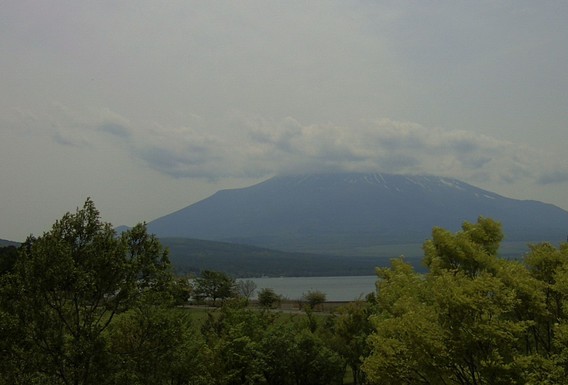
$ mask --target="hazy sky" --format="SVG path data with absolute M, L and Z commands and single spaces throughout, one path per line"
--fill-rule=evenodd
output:
M 73 211 L 91 196 L 105 220 L 117 225 L 149 221 L 204 198 L 222 188 L 244 187 L 279 173 L 346 170 L 450 176 L 509 197 L 541 200 L 568 209 L 568 1 L 553 1 L 237 1 L 140 0 L 50 1 L 8 0 L 0 2 L 0 238 L 22 240 L 31 233 L 39 235 L 67 211 Z

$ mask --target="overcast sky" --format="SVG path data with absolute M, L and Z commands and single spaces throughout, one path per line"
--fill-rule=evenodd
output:
M 31 233 L 41 235 L 56 220 L 91 196 L 105 220 L 117 225 L 149 221 L 207 197 L 219 189 L 248 186 L 280 173 L 344 170 L 450 176 L 509 197 L 541 200 L 568 209 L 568 1 L 555 1 L 237 1 L 139 0 L 59 1 L 8 0 L 0 2 L 0 238 L 22 240 Z

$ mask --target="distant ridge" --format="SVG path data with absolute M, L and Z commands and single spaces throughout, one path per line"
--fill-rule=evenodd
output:
M 287 276 L 329 276 L 352 275 L 373 275 L 377 266 L 388 266 L 393 254 L 381 257 L 373 256 L 360 256 L 346 257 L 330 255 L 321 255 L 308 253 L 286 252 L 239 244 L 181 238 L 160 238 L 161 243 L 170 250 L 170 259 L 174 267 L 175 272 L 179 274 L 198 274 L 203 270 L 223 271 L 236 277 Z M 413 265 L 419 272 L 422 268 L 421 257 L 410 257 L 405 260 Z
M 19 247 L 20 245 L 20 243 L 19 242 L 11 241 L 3 239 L 0 239 L 0 247 L 5 247 L 10 246 Z
M 378 245 L 420 243 L 429 238 L 433 227 L 438 226 L 457 232 L 464 221 L 475 221 L 480 216 L 490 217 L 503 223 L 506 240 L 533 242 L 545 241 L 558 242 L 565 240 L 568 229 L 568 212 L 556 206 L 536 201 L 526 201 L 507 198 L 452 178 L 429 176 L 411 176 L 375 173 L 336 173 L 284 176 L 276 177 L 247 188 L 220 191 L 201 201 L 148 223 L 149 231 L 161 237 L 180 237 L 248 244 L 280 250 L 325 253 L 333 253 L 338 250 L 374 247 Z

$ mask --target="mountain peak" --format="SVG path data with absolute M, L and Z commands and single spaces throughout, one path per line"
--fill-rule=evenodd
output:
M 539 202 L 514 200 L 476 187 L 452 178 L 423 175 L 402 175 L 379 173 L 326 173 L 277 176 L 256 185 L 240 189 L 220 191 L 206 199 L 149 223 L 149 230 L 160 236 L 174 236 L 243 243 L 285 250 L 319 252 L 342 248 L 372 247 L 373 245 L 395 243 L 421 243 L 430 236 L 433 227 L 438 226 L 453 231 L 459 230 L 464 221 L 475 222 L 479 216 L 490 217 L 503 223 L 505 235 L 509 240 L 532 241 L 563 240 L 568 229 L 568 212 L 557 207 Z

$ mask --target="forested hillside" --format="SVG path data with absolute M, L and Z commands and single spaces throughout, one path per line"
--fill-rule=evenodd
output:
M 393 246 L 376 250 L 370 255 L 354 256 L 326 255 L 286 252 L 239 244 L 180 238 L 160 238 L 161 243 L 169 249 L 171 262 L 177 274 L 197 274 L 203 270 L 210 270 L 221 271 L 234 277 L 287 276 L 340 276 L 373 275 L 376 266 L 389 266 L 391 258 L 405 254 L 405 258 L 418 270 L 423 271 L 420 254 L 421 250 L 419 245 Z
M 249 302 L 250 287 L 238 287 L 231 278 L 221 273 L 208 272 L 192 282 L 172 274 L 167 252 L 142 224 L 118 236 L 109 224 L 102 222 L 91 200 L 83 208 L 65 216 L 40 237 L 29 237 L 20 248 L 2 248 L 0 281 L 0 384 L 169 384 L 288 384 L 292 385 L 357 384 L 565 384 L 568 371 L 568 244 L 535 243 L 527 254 L 511 261 L 496 256 L 503 234 L 499 223 L 482 217 L 475 223 L 465 222 L 457 233 L 435 227 L 424 247 L 425 273 L 419 273 L 403 260 L 394 260 L 391 267 L 378 268 L 377 292 L 362 301 L 346 304 L 331 313 L 322 313 L 319 305 L 325 293 L 312 293 L 293 314 L 278 312 L 278 294 L 267 292 L 272 301 Z M 190 300 L 216 305 L 212 308 L 187 306 Z
M 1 239 L 0 240 L 0 247 L 13 246 L 19 246 L 19 243 L 17 242 Z

